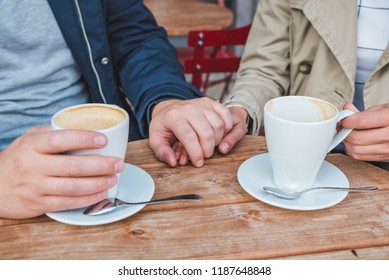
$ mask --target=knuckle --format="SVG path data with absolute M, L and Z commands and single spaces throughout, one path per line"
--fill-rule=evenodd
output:
M 36 127 L 33 127 L 29 128 L 26 132 L 26 134 L 34 134 L 38 132 L 39 132 L 40 128 L 35 126 Z
M 214 129 L 217 130 L 222 130 L 224 128 L 224 124 L 222 120 L 218 119 L 219 120 L 216 120 L 213 124 Z
M 371 121 L 369 117 L 367 117 L 364 115 L 360 116 L 360 117 L 357 122 L 356 127 L 367 127 L 369 126 Z
M 167 120 L 168 119 L 173 119 L 171 120 L 177 119 L 180 115 L 180 109 L 176 107 L 173 107 L 169 109 L 166 113 Z
M 192 104 L 187 103 L 183 103 L 180 108 L 180 110 L 178 109 L 177 108 L 178 113 L 181 110 L 181 112 L 185 112 L 185 114 L 187 114 L 193 110 L 194 106 L 192 106 Z
M 206 96 L 207 97 L 205 97 L 198 99 L 196 99 L 200 102 L 202 101 L 208 104 L 215 103 L 213 102 L 218 103 L 212 99 L 211 98 Z
M 116 159 L 106 159 L 102 158 L 101 163 L 101 168 L 102 173 L 107 174 L 115 174 L 115 165 Z
M 97 195 L 93 194 L 92 195 L 88 195 L 84 196 L 74 197 L 66 199 L 64 199 L 62 203 L 63 208 L 68 209 L 73 209 L 86 206 L 94 203 L 97 202 Z
M 361 155 L 353 153 L 350 154 L 350 155 L 353 159 L 360 160 L 364 160 L 364 157 Z
M 75 180 L 70 179 L 65 181 L 59 178 L 55 178 L 51 183 L 53 191 L 56 193 L 54 194 L 60 194 L 64 196 L 73 196 L 75 195 L 77 190 L 77 186 Z
M 226 116 L 230 116 L 231 114 L 231 112 L 228 108 L 221 104 L 217 104 L 219 105 L 219 109 L 222 114 Z
M 191 143 L 195 141 L 197 141 L 197 136 L 193 131 L 189 131 L 185 133 L 184 132 L 183 138 L 183 142 L 186 143 Z
M 50 181 L 51 191 L 53 194 L 57 194 L 63 192 L 63 185 L 59 178 L 54 178 Z
M 93 189 L 90 189 L 89 193 L 102 191 L 106 189 L 108 187 L 107 180 L 105 176 L 103 176 L 101 177 L 92 179 L 88 185 L 92 185 L 93 183 Z
M 53 208 L 50 208 L 50 204 L 48 203 L 49 199 L 47 199 L 47 196 L 43 195 L 43 194 L 32 191 L 31 192 L 27 192 L 22 198 L 24 207 L 30 211 L 30 215 L 31 214 L 35 216 L 38 215 L 43 214 L 48 211 L 47 210 Z
M 79 174 L 82 169 L 83 166 L 81 160 L 77 157 L 67 157 L 66 156 L 64 165 L 65 167 L 65 172 L 69 175 L 74 175 Z
M 81 207 L 85 206 L 90 205 L 97 202 L 101 200 L 101 198 L 99 198 L 98 194 L 90 194 L 92 195 L 87 195 L 79 198 L 75 200 L 68 200 L 68 205 L 66 206 L 70 209 Z
M 93 190 L 97 192 L 106 190 L 111 187 L 112 187 L 108 182 L 108 181 L 110 178 L 109 176 L 105 176 L 100 178 L 99 179 L 98 177 L 94 183 L 95 189 Z M 113 178 L 114 183 L 118 182 Z M 114 177 L 116 177 L 115 175 Z
M 209 147 L 211 148 L 205 149 L 204 153 L 204 157 L 206 158 L 210 158 L 213 154 L 214 152 L 214 148 L 213 148 Z
M 346 153 L 353 158 L 357 160 L 362 160 L 363 158 L 363 154 L 359 151 L 358 147 L 351 145 L 346 145 Z
M 58 187 L 63 189 L 61 190 L 64 191 L 65 195 L 68 196 L 74 196 L 77 192 L 77 190 L 79 187 L 78 183 L 77 185 L 75 180 L 69 180 L 66 185 L 60 183 L 59 182 Z
M 241 126 L 239 130 L 240 134 L 240 135 L 244 135 L 248 132 L 248 128 L 245 126 Z
M 18 157 L 17 157 L 14 161 L 13 165 L 15 169 L 17 174 L 24 174 L 27 176 L 32 171 L 31 168 L 32 167 L 28 161 L 24 160 L 24 158 Z
M 208 130 L 209 129 L 202 131 L 200 137 L 205 141 L 210 141 L 214 139 L 215 135 L 213 130 L 210 129 Z
M 347 141 L 351 143 L 356 144 L 360 142 L 360 138 L 358 133 L 354 132 L 353 134 L 353 132 L 349 134 L 347 138 Z
M 55 149 L 61 148 L 62 138 L 59 133 L 51 133 L 49 134 L 48 135 L 47 142 L 49 146 Z
M 26 150 L 30 150 L 32 148 L 31 145 L 30 137 L 26 135 L 23 136 L 17 139 L 18 143 L 19 149 Z
M 77 202 L 79 200 L 73 199 L 66 199 L 63 201 L 63 205 L 64 209 L 71 209 L 76 208 L 80 206 Z

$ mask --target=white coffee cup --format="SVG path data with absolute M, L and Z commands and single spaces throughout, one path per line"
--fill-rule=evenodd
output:
M 335 106 L 323 100 L 305 96 L 283 96 L 269 101 L 265 104 L 264 111 L 264 121 L 266 140 L 273 171 L 273 177 L 275 185 L 280 188 L 297 191 L 306 189 L 313 186 L 315 179 L 327 153 L 335 147 L 345 139 L 352 130 L 344 128 L 336 134 L 336 126 L 339 121 L 355 113 L 350 110 L 343 110 L 339 112 Z
M 127 150 L 129 127 L 129 117 L 126 111 L 115 105 L 92 103 L 73 106 L 60 110 L 52 117 L 51 122 L 52 128 L 55 130 L 71 129 L 82 130 L 90 130 L 102 133 L 107 137 L 108 141 L 107 145 L 100 149 L 70 151 L 65 154 L 84 155 L 96 154 L 106 156 L 120 157 L 123 161 Z M 118 184 L 109 189 L 108 193 L 108 197 L 116 197 Z M 117 174 L 119 180 L 120 174 Z

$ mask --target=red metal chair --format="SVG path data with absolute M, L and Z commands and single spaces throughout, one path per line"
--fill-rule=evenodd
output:
M 245 26 L 237 28 L 222 30 L 201 30 L 191 31 L 188 35 L 188 47 L 193 48 L 193 56 L 183 60 L 184 67 L 187 74 L 192 74 L 192 84 L 199 89 L 205 96 L 208 87 L 221 83 L 224 83 L 224 87 L 221 94 L 220 99 L 228 92 L 231 79 L 233 74 L 238 70 L 241 58 L 231 48 L 232 46 L 245 45 L 251 24 Z M 210 80 L 209 75 L 212 73 L 223 73 L 226 75 L 222 78 L 217 80 Z

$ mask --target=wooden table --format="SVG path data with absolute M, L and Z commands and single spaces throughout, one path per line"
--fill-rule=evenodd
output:
M 190 30 L 197 29 L 195 30 L 204 29 L 224 29 L 231 25 L 233 21 L 233 13 L 229 8 L 220 7 L 216 4 L 212 3 L 201 2 L 193 0 L 144 0 L 145 5 L 149 8 L 156 18 L 158 25 L 162 26 L 166 29 L 169 36 L 186 36 Z
M 374 194 L 351 193 L 340 203 L 328 209 L 312 211 L 296 211 L 282 209 L 265 204 L 248 195 L 240 186 L 236 178 L 237 169 L 243 161 L 257 154 L 266 152 L 265 138 L 258 136 L 246 136 L 228 156 L 216 154 L 208 160 L 203 168 L 197 168 L 190 166 L 171 168 L 156 160 L 146 140 L 133 142 L 128 145 L 126 161 L 145 169 L 154 179 L 156 187 L 154 199 L 184 193 L 198 193 L 204 196 L 203 201 L 154 205 L 148 205 L 135 215 L 115 223 L 97 226 L 72 226 L 57 222 L 45 216 L 23 220 L 0 219 L 0 259 L 270 259 L 274 258 L 291 259 L 389 259 L 389 172 L 366 163 L 354 160 L 345 155 L 335 154 L 328 155 L 327 160 L 340 168 L 349 179 L 351 186 L 377 185 L 380 190 Z

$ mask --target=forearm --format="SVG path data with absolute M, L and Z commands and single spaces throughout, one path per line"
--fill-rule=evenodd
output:
M 252 27 L 247 41 L 236 81 L 230 95 L 225 99 L 224 104 L 227 106 L 240 106 L 246 109 L 253 121 L 253 128 L 250 132 L 253 134 L 258 134 L 263 118 L 263 107 L 266 102 L 271 99 L 288 93 L 290 83 L 289 72 L 289 26 L 289 7 L 287 1 L 265 1 L 261 1 L 252 24 Z

